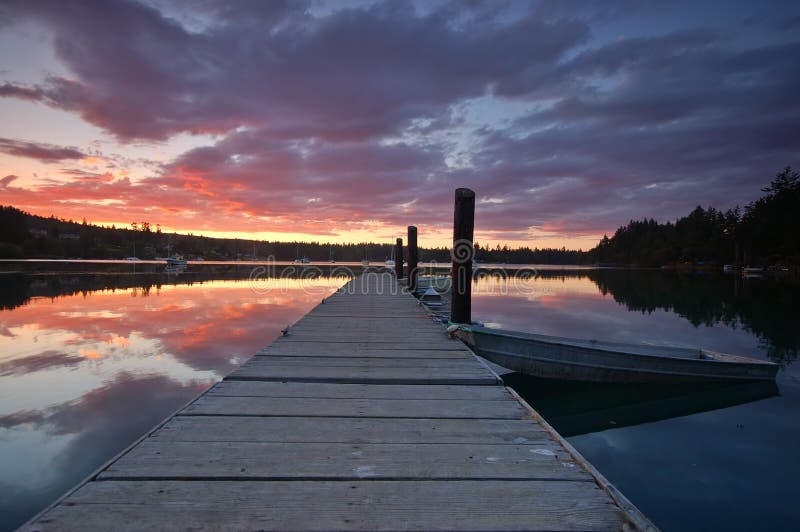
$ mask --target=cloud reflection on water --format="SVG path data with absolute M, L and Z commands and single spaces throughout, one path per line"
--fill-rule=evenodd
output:
M 80 293 L 57 297 L 35 297 L 12 310 L 0 310 L 0 495 L 0 530 L 17 526 L 166 416 L 232 370 L 345 281 L 341 279 L 324 278 L 313 280 L 284 279 L 270 291 L 255 293 L 246 281 L 212 281 L 189 285 L 164 285 L 154 289 L 130 288 Z

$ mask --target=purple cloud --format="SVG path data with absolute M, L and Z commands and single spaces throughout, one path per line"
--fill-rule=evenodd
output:
M 0 96 L 33 100 L 75 113 L 123 140 L 166 140 L 181 132 L 218 134 L 214 144 L 191 150 L 162 166 L 150 181 L 139 186 L 155 204 L 269 219 L 325 235 L 333 228 L 376 219 L 388 225 L 423 224 L 443 228 L 451 223 L 446 207 L 456 186 L 470 186 L 479 193 L 479 225 L 498 234 L 528 236 L 532 228 L 563 234 L 597 234 L 639 217 L 675 218 L 699 203 L 725 208 L 753 200 L 776 169 L 799 162 L 800 74 L 793 59 L 800 54 L 800 41 L 790 32 L 775 32 L 781 21 L 793 20 L 791 3 L 758 12 L 740 7 L 711 18 L 699 7 L 692 25 L 673 15 L 691 7 L 614 2 L 505 4 L 496 2 L 447 3 L 435 8 L 386 1 L 354 8 L 290 2 L 227 3 L 208 0 L 200 3 L 74 2 L 11 2 L 5 8 L 6 24 L 32 19 L 52 33 L 56 55 L 68 73 L 23 86 L 12 79 L 0 86 Z M 67 172 L 69 192 L 100 194 L 103 188 L 85 182 L 112 178 Z M 747 24 L 756 14 L 765 23 Z
M 36 159 L 43 162 L 56 161 L 68 159 L 82 159 L 86 155 L 74 147 L 61 147 L 44 143 L 24 141 L 14 139 L 0 138 L 0 153 L 4 153 L 15 156 Z

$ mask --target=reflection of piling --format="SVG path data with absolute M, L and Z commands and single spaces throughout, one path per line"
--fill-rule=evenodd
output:
M 395 270 L 396 278 L 400 280 L 403 276 L 403 242 L 402 238 L 397 238 L 394 252 Z
M 471 323 L 471 304 L 472 262 L 474 255 L 473 243 L 474 223 L 475 194 L 471 189 L 460 188 L 455 191 L 454 222 L 452 260 L 451 319 L 455 323 Z
M 417 286 L 418 251 L 417 246 L 417 228 L 414 226 L 408 226 L 408 264 L 407 268 L 408 280 L 408 287 L 412 292 L 416 290 Z

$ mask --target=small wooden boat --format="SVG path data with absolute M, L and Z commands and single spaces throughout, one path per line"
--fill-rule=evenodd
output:
M 452 325 L 447 331 L 461 339 L 483 357 L 513 371 L 544 378 L 596 382 L 686 382 L 712 380 L 745 381 L 774 380 L 779 368 L 775 363 L 699 349 L 642 345 L 563 338 L 466 325 Z

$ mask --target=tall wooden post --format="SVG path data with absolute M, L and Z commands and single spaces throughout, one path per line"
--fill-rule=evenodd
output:
M 408 286 L 412 292 L 416 290 L 417 286 L 418 249 L 417 248 L 417 228 L 414 226 L 408 226 L 408 264 L 407 268 Z
M 452 259 L 451 317 L 453 323 L 471 324 L 471 317 L 472 262 L 474 257 L 473 239 L 474 225 L 475 193 L 468 188 L 458 188 L 455 192 L 454 221 Z
M 403 242 L 402 238 L 397 238 L 394 253 L 395 268 L 396 278 L 400 280 L 403 276 Z

